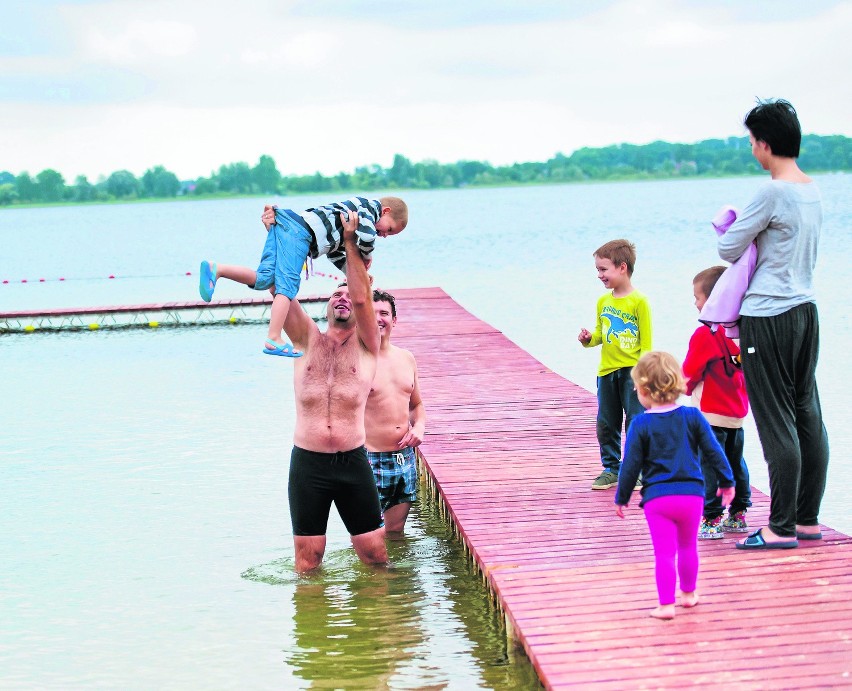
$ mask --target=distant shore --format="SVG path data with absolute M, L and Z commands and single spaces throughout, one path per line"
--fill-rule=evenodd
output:
M 346 189 L 307 191 L 286 191 L 266 194 L 254 193 L 239 194 L 225 193 L 201 194 L 203 195 L 190 194 L 178 196 L 112 199 L 108 200 L 16 203 L 0 207 L 0 212 L 7 210 L 75 206 L 93 206 L 195 201 L 215 201 L 233 199 L 267 199 L 291 196 L 323 195 L 338 197 L 347 197 L 355 194 L 368 195 L 387 192 L 423 191 L 506 188 L 539 186 L 594 185 L 618 182 L 632 182 L 681 181 L 757 177 L 765 174 L 761 172 L 724 175 L 663 176 L 633 175 L 598 179 L 550 182 L 510 182 L 469 184 L 434 188 L 406 187 L 388 187 L 380 190 Z M 846 171 L 829 170 L 831 171 L 807 171 L 814 175 L 846 175 Z
M 325 175 L 318 172 L 308 175 L 281 174 L 272 156 L 261 155 L 254 167 L 243 161 L 224 165 L 206 176 L 183 180 L 160 164 L 151 168 L 139 177 L 127 170 L 116 171 L 93 184 L 82 174 L 70 185 L 57 170 L 46 169 L 35 175 L 0 171 L 0 208 L 53 206 L 71 204 L 155 202 L 190 199 L 269 198 L 274 196 L 321 195 L 329 198 L 355 194 L 375 195 L 384 190 L 433 190 L 483 188 L 669 180 L 728 178 L 764 174 L 751 153 L 750 141 L 742 136 L 684 144 L 659 141 L 641 145 L 625 144 L 579 149 L 567 156 L 559 152 L 546 161 L 529 161 L 495 166 L 486 161 L 464 160 L 444 164 L 432 159 L 415 162 L 398 153 L 389 167 L 373 164 L 356 167 L 354 171 Z M 852 172 L 852 138 L 841 135 L 806 135 L 802 137 L 799 162 L 804 170 L 813 173 Z

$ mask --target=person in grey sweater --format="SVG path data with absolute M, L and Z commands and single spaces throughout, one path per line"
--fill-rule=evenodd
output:
M 717 239 L 720 258 L 732 262 L 739 258 L 753 241 L 757 244 L 757 264 L 742 303 L 740 328 L 742 365 L 749 398 L 768 469 L 770 492 L 769 524 L 736 544 L 739 549 L 774 549 L 798 547 L 798 540 L 821 539 L 818 516 L 826 482 L 829 452 L 815 375 L 819 345 L 819 324 L 813 281 L 822 221 L 822 203 L 817 185 L 797 165 L 802 133 L 796 111 L 790 103 L 781 99 L 760 102 L 744 118 L 754 157 L 771 176 L 726 233 Z

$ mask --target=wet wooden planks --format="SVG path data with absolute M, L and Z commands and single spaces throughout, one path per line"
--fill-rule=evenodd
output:
M 475 318 L 439 289 L 396 290 L 398 315 L 393 341 L 415 352 L 429 422 L 423 449 L 424 464 L 459 535 L 493 591 L 513 635 L 529 656 L 546 688 L 590 687 L 608 689 L 733 685 L 737 688 L 852 687 L 852 539 L 824 526 L 821 542 L 804 542 L 791 551 L 743 552 L 732 547 L 737 536 L 701 543 L 700 605 L 665 623 L 646 616 L 656 602 L 652 549 L 636 494 L 624 522 L 614 516 L 613 490 L 594 492 L 589 489 L 600 468 L 594 425 L 596 407 L 595 396 L 555 374 L 490 326 Z M 769 498 L 755 491 L 748 521 L 756 528 L 766 523 Z

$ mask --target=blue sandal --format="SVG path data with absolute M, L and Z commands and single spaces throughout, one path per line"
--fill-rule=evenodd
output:
M 288 343 L 281 345 L 267 338 L 266 345 L 262 352 L 269 355 L 274 355 L 295 358 L 302 357 L 303 352 L 294 348 L 294 346 Z
M 806 533 L 801 531 L 797 531 L 796 535 L 798 540 L 812 541 L 821 540 L 824 538 L 821 532 L 811 533 Z
M 798 539 L 773 542 L 768 542 L 763 538 L 760 528 L 752 533 L 744 540 L 735 544 L 736 548 L 745 550 L 786 549 L 790 549 L 798 547 Z
M 216 263 L 211 263 L 207 261 L 202 261 L 200 267 L 199 292 L 202 299 L 207 302 L 211 301 L 215 289 L 217 269 Z

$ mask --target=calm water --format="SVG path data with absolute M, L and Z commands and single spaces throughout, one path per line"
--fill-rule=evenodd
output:
M 359 565 L 337 516 L 331 522 L 326 571 L 306 580 L 292 576 L 292 545 L 286 501 L 286 468 L 293 428 L 291 369 L 258 353 L 264 328 L 257 326 L 0 336 L 2 511 L 0 515 L 0 688 L 56 688 L 535 688 L 529 664 L 507 647 L 482 587 L 430 506 L 423 504 L 411 515 L 408 538 L 389 546 L 398 569 L 378 574 Z M 723 203 L 744 205 L 761 178 L 405 193 L 413 218 L 405 234 L 380 242 L 372 272 L 381 287 L 441 286 L 473 313 L 498 327 L 554 370 L 592 391 L 598 355 L 575 342 L 579 327 L 590 325 L 600 291 L 590 252 L 606 240 L 625 235 L 638 245 L 634 283 L 652 299 L 655 346 L 682 356 L 696 323 L 690 281 L 698 270 L 717 263 L 709 219 Z M 255 265 L 265 233 L 259 221 L 262 200 L 226 201 L 0 211 L 0 282 L 0 310 L 194 299 L 196 266 L 201 258 Z M 852 234 L 852 176 L 820 176 L 826 215 L 817 281 L 823 338 L 819 377 L 833 457 L 822 520 L 849 533 L 852 474 L 847 461 L 852 441 L 847 421 L 852 377 L 842 357 L 852 334 L 849 318 L 832 281 Z M 755 484 L 766 490 L 765 469 L 754 430 L 748 429 L 746 454 Z M 331 281 L 317 276 L 303 285 L 304 293 L 328 292 Z M 276 201 L 299 208 L 330 199 L 313 195 Z M 216 296 L 247 295 L 245 288 L 223 286 Z M 320 259 L 316 270 L 335 273 L 330 264 Z

